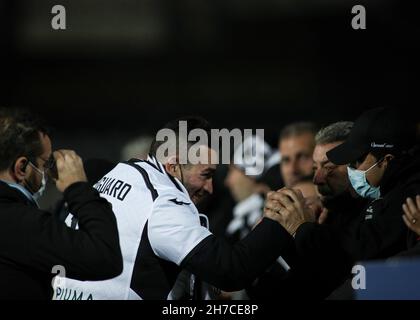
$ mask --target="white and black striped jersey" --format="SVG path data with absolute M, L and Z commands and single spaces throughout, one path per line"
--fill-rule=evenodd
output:
M 113 279 L 95 282 L 85 282 L 68 279 L 58 281 L 66 285 L 55 288 L 54 298 L 58 299 L 72 296 L 95 299 L 162 299 L 168 297 L 173 287 L 181 269 L 179 265 L 185 257 L 201 240 L 210 235 L 209 230 L 201 225 L 198 211 L 181 183 L 166 173 L 162 165 L 151 157 L 148 161 L 132 161 L 118 164 L 112 171 L 107 174 L 94 186 L 112 205 L 118 224 L 120 243 L 124 261 L 124 269 L 121 275 Z
M 117 220 L 120 243 L 124 262 L 123 273 L 115 278 L 103 281 L 78 281 L 66 278 L 57 278 L 54 287 L 54 299 L 167 299 L 189 298 L 193 294 L 190 279 L 190 273 L 196 277 L 196 284 L 203 280 L 224 290 L 236 290 L 248 284 L 276 259 L 281 254 L 281 250 L 293 247 L 293 239 L 278 223 L 264 218 L 261 224 L 247 237 L 234 246 L 230 246 L 226 241 L 217 238 L 205 227 L 201 225 L 199 212 L 191 200 L 185 187 L 175 178 L 167 174 L 162 164 L 150 155 L 147 161 L 133 160 L 119 164 L 107 174 L 94 186 L 104 198 L 110 202 Z M 70 215 L 66 221 L 69 226 L 73 223 Z

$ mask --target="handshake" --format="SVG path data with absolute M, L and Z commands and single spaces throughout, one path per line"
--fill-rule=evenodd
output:
M 289 189 L 287 188 L 283 188 L 276 191 L 272 191 L 267 194 L 267 196 L 264 208 L 264 216 L 280 223 L 291 235 L 295 234 L 300 225 L 306 222 L 315 222 L 322 223 L 325 221 L 327 214 L 327 210 L 323 207 L 320 199 L 305 199 L 300 190 Z

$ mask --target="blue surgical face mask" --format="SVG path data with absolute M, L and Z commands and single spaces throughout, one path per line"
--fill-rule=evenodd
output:
M 380 188 L 371 186 L 367 180 L 366 173 L 374 167 L 379 163 L 379 161 L 368 169 L 364 171 L 351 168 L 352 167 L 347 167 L 348 175 L 351 184 L 354 190 L 363 198 L 376 199 L 380 198 Z

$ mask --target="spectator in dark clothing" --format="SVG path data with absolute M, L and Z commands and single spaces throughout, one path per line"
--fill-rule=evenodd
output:
M 20 110 L 1 109 L 0 114 L 0 267 L 0 299 L 50 299 L 52 293 L 51 282 L 54 275 L 53 268 L 61 265 L 67 275 L 83 280 L 101 280 L 114 277 L 122 272 L 122 259 L 115 216 L 109 203 L 100 197 L 98 193 L 86 183 L 86 178 L 81 159 L 73 151 L 67 150 L 52 151 L 51 142 L 46 130 L 32 114 Z M 57 188 L 62 191 L 71 211 L 79 217 L 80 230 L 76 231 L 68 228 L 51 214 L 39 209 L 36 199 L 43 191 L 48 173 L 54 175 Z M 51 173 L 56 162 L 56 173 Z
M 345 165 L 334 165 L 328 160 L 326 153 L 346 140 L 353 126 L 353 122 L 337 122 L 320 130 L 315 137 L 316 143 L 313 156 L 314 164 L 314 181 L 321 197 L 318 203 L 308 203 L 309 198 L 305 196 L 306 203 L 313 210 L 319 224 L 323 224 L 334 230 L 334 234 L 339 237 L 347 237 L 353 231 L 358 220 L 358 215 L 365 204 L 365 199 L 357 198 L 355 193 L 350 187 L 350 183 L 347 176 L 347 170 Z M 305 258 L 300 261 L 308 266 L 308 270 L 304 270 L 304 265 L 300 271 L 292 270 L 288 273 L 278 265 L 274 267 L 257 281 L 254 287 L 249 289 L 249 294 L 254 298 L 278 298 L 279 293 L 286 299 L 307 297 L 312 299 L 323 298 L 329 292 L 325 285 L 314 283 L 310 274 L 314 274 L 312 265 L 316 262 L 317 257 L 311 262 L 309 258 L 312 257 L 312 245 L 316 248 L 319 244 L 317 237 L 311 237 L 300 249 Z M 295 184 L 294 189 L 298 189 L 299 185 Z M 304 190 L 300 189 L 304 195 Z M 320 289 L 315 287 L 320 285 Z M 303 250 L 307 251 L 304 255 Z
M 353 189 L 362 197 L 371 200 L 360 217 L 357 237 L 349 245 L 353 260 L 359 260 L 387 258 L 406 249 L 407 230 L 402 218 L 403 213 L 402 205 L 408 197 L 414 197 L 420 193 L 420 154 L 419 149 L 415 144 L 415 127 L 412 121 L 395 109 L 383 108 L 377 108 L 365 112 L 358 120 L 347 142 L 330 151 L 328 155 L 332 162 L 339 164 L 346 163 L 351 163 L 348 170 Z
M 409 232 L 407 239 L 407 245 L 408 249 L 386 260 L 388 261 L 397 262 L 401 260 L 413 259 L 417 261 L 420 257 L 420 227 L 417 223 L 420 219 L 420 196 L 418 195 L 416 199 L 408 198 L 403 205 L 403 210 L 405 213 L 403 217 L 405 223 L 412 232 Z M 345 283 L 335 290 L 328 298 L 330 300 L 351 300 L 356 298 L 355 291 L 352 286 L 352 279 L 348 279 Z M 391 280 L 387 279 L 383 279 L 384 283 Z
M 283 190 L 273 196 L 278 200 L 277 206 L 273 206 L 269 209 L 277 212 L 284 217 L 283 225 L 288 227 L 289 232 L 295 233 L 295 241 L 298 253 L 308 251 L 300 249 L 311 246 L 313 257 L 317 257 L 322 266 L 319 270 L 324 271 L 318 276 L 327 280 L 331 271 L 337 272 L 350 270 L 352 264 L 360 260 L 381 259 L 387 258 L 407 249 L 407 230 L 402 218 L 403 211 L 402 205 L 407 197 L 412 197 L 420 193 L 420 165 L 418 148 L 414 145 L 414 127 L 409 119 L 394 109 L 378 108 L 365 112 L 356 122 L 346 142 L 327 152 L 328 159 L 339 166 L 349 163 L 348 174 L 352 187 L 360 196 L 369 200 L 367 207 L 360 212 L 359 220 L 354 231 L 347 237 L 337 237 L 332 229 L 327 226 L 306 222 L 304 213 L 305 209 L 301 204 L 301 200 L 293 190 Z M 337 256 L 341 259 L 329 261 L 329 256 Z
M 319 224 L 324 223 L 336 230 L 340 237 L 348 236 L 352 232 L 354 225 L 358 220 L 357 218 L 360 212 L 367 203 L 367 200 L 357 196 L 355 192 L 351 187 L 347 172 L 347 165 L 335 165 L 327 158 L 327 152 L 340 145 L 347 139 L 353 126 L 353 122 L 336 122 L 320 130 L 315 137 L 316 144 L 313 155 L 315 167 L 314 182 L 317 186 L 321 196 L 322 206 L 325 208 L 323 216 L 318 219 Z

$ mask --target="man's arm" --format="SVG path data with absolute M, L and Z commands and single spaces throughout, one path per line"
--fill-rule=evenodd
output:
M 81 158 L 73 150 L 59 150 L 54 152 L 57 168 L 57 176 L 55 180 L 58 190 L 64 193 L 64 198 L 68 203 L 70 211 L 79 219 L 79 230 L 72 230 L 48 213 L 32 207 L 15 203 L 3 204 L 6 210 L 15 213 L 3 218 L 7 221 L 0 221 L 8 226 L 0 246 L 0 254 L 5 259 L 38 271 L 50 273 L 53 266 L 60 265 L 64 267 L 68 277 L 80 280 L 103 280 L 118 276 L 122 271 L 122 257 L 119 242 L 116 220 L 110 204 L 104 199 L 100 197 L 98 192 L 88 185 Z
M 352 264 L 351 260 L 341 245 L 340 238 L 334 229 L 327 225 L 316 223 L 306 207 L 302 196 L 299 192 L 288 189 L 283 189 L 277 192 L 269 193 L 267 199 L 266 206 L 270 211 L 278 212 L 282 219 L 281 223 L 289 232 L 295 234 L 295 245 L 296 249 L 295 266 L 291 271 L 285 280 L 278 284 L 280 291 L 282 286 L 287 288 L 287 283 L 291 283 L 291 287 L 302 288 L 309 296 L 313 297 L 323 298 L 333 289 L 340 284 L 350 271 Z
M 49 213 L 23 205 L 16 207 L 16 203 L 12 208 L 16 208 L 14 215 L 8 217 L 8 235 L 2 238 L 8 242 L 1 245 L 6 251 L 2 250 L 5 258 L 32 269 L 51 274 L 52 266 L 61 265 L 65 268 L 66 276 L 80 280 L 103 280 L 118 276 L 122 271 L 122 259 L 119 242 L 116 220 L 110 204 L 104 199 L 99 196 L 98 192 L 85 182 L 78 182 L 68 187 L 64 192 L 64 196 L 68 203 L 70 210 L 79 218 L 79 230 L 72 230 Z
M 260 275 L 281 255 L 292 255 L 290 251 L 294 251 L 294 246 L 293 239 L 281 225 L 277 222 L 268 218 L 264 218 L 245 238 L 233 245 L 221 239 L 211 235 L 206 238 L 195 247 L 185 258 L 180 265 L 205 281 L 225 291 L 233 291 L 242 289 L 249 285 Z

